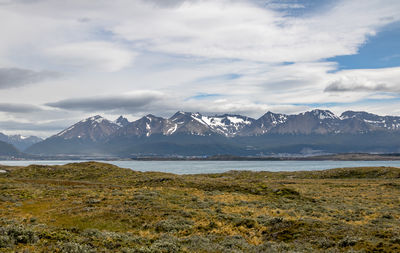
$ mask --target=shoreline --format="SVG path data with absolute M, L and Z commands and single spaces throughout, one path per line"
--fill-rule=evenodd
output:
M 0 158 L 0 161 L 69 161 L 67 160 L 76 161 L 130 161 L 400 161 L 400 154 L 379 154 L 357 153 L 344 153 L 342 154 L 316 155 L 312 156 L 246 156 L 224 155 L 218 155 L 206 157 L 191 156 L 187 157 L 179 156 L 166 157 L 160 156 L 139 156 L 130 158 L 99 156 L 46 156 L 18 157 Z

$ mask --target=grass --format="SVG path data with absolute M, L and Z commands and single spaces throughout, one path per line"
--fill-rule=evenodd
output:
M 26 251 L 31 252 L 294 252 L 400 252 L 400 169 L 384 167 L 364 168 L 347 168 L 307 172 L 258 172 L 236 171 L 218 174 L 186 175 L 181 176 L 163 173 L 142 173 L 102 163 L 88 162 L 54 166 L 0 167 L 8 173 L 0 173 L 0 252 Z

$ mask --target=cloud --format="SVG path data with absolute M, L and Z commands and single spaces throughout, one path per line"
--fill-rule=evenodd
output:
M 267 3 L 266 6 L 273 9 L 301 9 L 305 8 L 305 6 L 301 4 L 289 3 Z
M 295 2 L 266 1 L 266 5 L 262 7 L 253 0 L 209 0 L 195 1 L 173 0 L 118 0 L 111 2 L 103 0 L 96 1 L 95 6 L 86 1 L 74 1 L 67 3 L 60 1 L 45 1 L 33 1 L 29 5 L 18 2 L 0 10 L 0 15 L 7 21 L 0 25 L 1 30 L 8 31 L 0 46 L 8 57 L 7 52 L 23 49 L 29 54 L 23 58 L 38 57 L 33 52 L 47 52 L 53 63 L 59 67 L 72 66 L 76 68 L 97 69 L 108 71 L 118 71 L 128 66 L 136 52 L 144 52 L 161 53 L 218 59 L 222 58 L 279 63 L 280 62 L 294 62 L 315 61 L 339 55 L 355 54 L 360 45 L 366 42 L 368 36 L 374 35 L 383 26 L 400 20 L 400 2 L 393 0 L 387 0 L 384 5 L 379 0 L 364 1 L 360 0 L 346 1 L 336 1 L 328 8 L 302 16 L 291 16 L 285 11 L 280 11 L 273 6 L 281 6 L 287 8 L 298 8 L 303 6 Z M 38 29 L 27 29 L 26 23 Z
M 221 97 L 223 95 L 219 94 L 215 94 L 203 93 L 199 93 L 194 96 L 192 96 L 186 99 L 187 100 L 193 99 L 198 100 L 204 100 L 217 97 Z
M 327 62 L 326 58 L 341 55 L 356 54 L 360 47 L 387 25 L 400 20 L 400 2 L 395 0 L 374 0 L 330 1 L 326 4 L 311 4 L 303 1 L 213 0 L 98 0 L 94 6 L 90 1 L 73 0 L 69 1 L 53 0 L 23 0 L 10 2 L 0 7 L 0 15 L 5 22 L 0 23 L 0 29 L 3 33 L 0 45 L 0 66 L 18 66 L 21 70 L 38 69 L 52 69 L 62 72 L 68 72 L 68 79 L 60 79 L 42 83 L 38 89 L 33 85 L 23 86 L 33 82 L 16 83 L 13 87 L 0 81 L 0 102 L 12 104 L 35 104 L 44 111 L 30 111 L 28 107 L 12 108 L 8 105 L 3 105 L 4 113 L 0 113 L 0 120 L 32 121 L 68 118 L 75 121 L 94 113 L 104 113 L 111 118 L 116 114 L 125 113 L 135 117 L 150 113 L 167 116 L 178 110 L 197 111 L 205 113 L 238 113 L 258 117 L 268 110 L 289 113 L 307 110 L 309 105 L 355 103 L 374 97 L 387 100 L 384 95 L 395 95 L 400 69 L 338 71 L 335 62 Z M 140 94 L 126 94 L 128 90 L 151 90 Z M 388 110 L 394 109 L 387 103 Z M 25 75 L 17 74 L 18 79 Z
M 355 82 L 351 83 L 343 82 L 343 80 L 336 80 L 327 86 L 324 91 L 327 92 L 362 92 L 366 91 L 369 92 L 373 91 L 380 92 L 390 92 L 399 91 L 399 89 L 397 88 L 392 88 L 388 86 L 389 85 L 383 83 L 381 84 L 374 84 L 370 85 L 363 83 Z
M 94 97 L 88 97 L 67 99 L 59 101 L 45 104 L 48 106 L 62 109 L 71 110 L 84 111 L 88 112 L 111 111 L 122 111 L 135 112 L 142 109 L 142 108 L 164 98 L 162 93 L 154 91 L 138 91 L 133 93 L 125 95 L 114 95 Z
M 166 7 L 175 7 L 185 2 L 190 2 L 187 0 L 145 0 L 144 3 L 149 3 L 157 5 L 155 6 Z
M 67 67 L 71 67 L 76 69 L 80 69 L 82 68 L 102 71 L 115 72 L 129 66 L 133 60 L 136 54 L 117 45 L 112 43 L 95 41 L 89 41 L 91 42 L 70 43 L 61 45 L 51 48 L 46 51 L 49 56 L 58 64 Z
M 50 79 L 56 78 L 60 76 L 60 74 L 54 72 L 46 71 L 35 71 L 27 69 L 15 68 L 0 68 L 0 89 L 6 89 L 19 87 L 31 84 L 36 83 Z
M 50 122 L 44 123 L 27 122 L 11 121 L 0 121 L 1 129 L 3 131 L 19 130 L 24 131 L 30 130 L 31 131 L 57 131 L 65 128 L 65 123 Z
M 152 51 L 211 58 L 215 59 L 222 58 L 269 62 L 289 62 L 314 61 L 339 55 L 348 55 L 357 53 L 358 47 L 364 43 L 368 36 L 375 34 L 378 28 L 395 21 L 400 17 L 399 2 L 393 1 L 383 6 L 380 1 L 341 1 L 328 11 L 301 17 L 292 17 L 270 8 L 260 8 L 248 1 L 234 1 L 222 0 L 216 1 L 185 2 L 174 8 L 152 8 L 144 6 L 140 9 L 147 15 L 138 15 L 139 22 L 135 19 L 125 19 L 109 28 L 117 37 L 130 41 L 135 45 L 139 41 L 141 45 Z
M 370 69 L 365 70 L 361 69 L 353 70 L 346 70 L 338 72 L 334 75 L 336 77 L 325 87 L 324 92 L 331 93 L 344 93 L 348 92 L 357 93 L 369 93 L 367 94 L 383 92 L 394 93 L 400 93 L 400 89 L 399 85 L 398 76 L 400 74 L 400 70 L 399 66 L 394 68 Z
M 43 110 L 39 107 L 31 104 L 24 104 L 6 103 L 0 103 L 0 112 L 17 113 L 29 113 L 42 111 Z
M 4 120 L 0 121 L 1 128 L 0 132 L 11 135 L 16 134 L 21 134 L 25 136 L 32 136 L 32 135 L 44 138 L 46 138 L 62 130 L 76 122 L 77 121 L 61 120 L 55 120 L 43 122 L 31 121 Z

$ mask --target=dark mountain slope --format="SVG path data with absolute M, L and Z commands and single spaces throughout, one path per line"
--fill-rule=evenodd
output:
M 0 133 L 0 141 L 2 141 L 11 144 L 18 149 L 18 150 L 23 151 L 30 146 L 43 140 L 43 139 L 40 138 L 35 136 L 28 136 L 28 137 L 20 135 L 6 135 L 2 133 Z
M 278 153 L 313 153 L 317 152 L 326 153 L 361 152 L 400 152 L 400 117 L 390 116 L 380 116 L 364 112 L 357 112 L 347 111 L 339 117 L 327 110 L 313 110 L 308 112 L 292 115 L 276 114 L 269 111 L 257 120 L 245 116 L 228 114 L 211 116 L 205 116 L 198 113 L 178 112 L 170 118 L 158 117 L 150 114 L 130 123 L 121 116 L 115 123 L 98 116 L 95 116 L 79 122 L 58 134 L 32 146 L 27 151 L 33 154 L 102 155 L 112 155 L 126 157 L 141 155 L 157 155 L 162 156 L 175 155 L 212 155 L 221 154 L 244 155 L 254 155 Z
M 8 143 L 1 141 L 0 142 L 0 157 L 20 156 L 21 156 L 20 150 L 19 152 L 13 145 L 12 145 Z
M 101 155 L 104 154 L 102 144 L 108 137 L 116 132 L 121 127 L 117 124 L 101 117 L 97 115 L 86 119 L 79 122 L 57 134 L 39 143 L 35 144 L 25 151 L 32 154 L 51 155 L 61 154 L 66 155 L 77 155 L 81 154 L 90 155 L 97 154 Z

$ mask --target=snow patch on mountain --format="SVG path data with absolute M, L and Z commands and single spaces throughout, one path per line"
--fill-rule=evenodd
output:
M 168 129 L 166 134 L 168 135 L 172 135 L 177 129 L 178 128 L 178 124 L 174 124 L 174 126 L 172 128 Z
M 80 139 L 89 139 L 92 141 L 97 141 L 105 138 L 110 135 L 114 132 L 121 127 L 120 125 L 104 118 L 99 115 L 97 115 L 85 119 L 71 126 L 52 137 L 57 137 L 62 138 L 66 140 L 75 139 L 75 138 Z
M 72 126 L 66 129 L 55 135 L 56 136 L 61 137 L 67 133 L 71 131 L 75 128 L 75 125 Z M 82 123 L 86 122 L 86 120 L 80 122 L 82 122 Z

